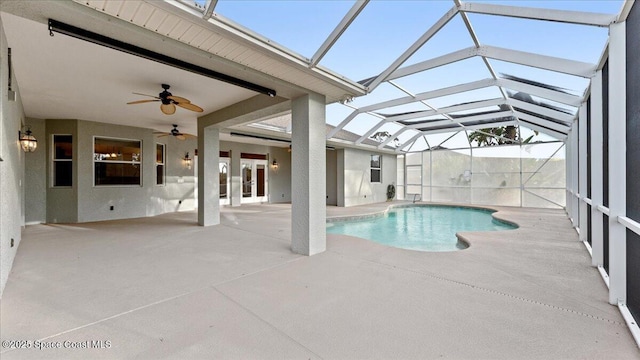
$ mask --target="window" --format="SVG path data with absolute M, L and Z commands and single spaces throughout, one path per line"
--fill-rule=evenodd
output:
M 381 155 L 371 155 L 370 165 L 371 169 L 371 183 L 380 183 L 382 182 L 381 177 Z
M 141 140 L 133 140 L 106 138 L 100 138 L 96 137 L 94 140 L 94 186 L 115 185 L 142 185 L 141 168 Z
M 228 195 L 227 190 L 227 186 L 228 164 L 228 160 L 224 160 L 219 162 L 219 186 L 220 192 L 219 190 L 220 199 L 227 199 Z
M 53 180 L 52 182 L 54 187 L 72 187 L 73 155 L 72 135 L 53 135 L 53 157 L 52 176 Z
M 165 185 L 165 145 L 157 143 L 156 146 L 156 185 Z

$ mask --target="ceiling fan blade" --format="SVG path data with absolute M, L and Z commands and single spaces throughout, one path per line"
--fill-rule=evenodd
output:
M 161 100 L 138 100 L 136 101 L 129 102 L 126 104 L 137 104 L 151 102 L 156 102 Z
M 140 93 L 132 92 L 133 94 L 138 95 L 150 97 L 157 99 L 161 99 L 157 96 L 151 95 Z
M 175 105 L 171 104 L 161 104 L 161 106 L 160 107 L 162 112 L 167 115 L 171 115 L 175 113 L 176 109 Z
M 190 103 L 190 100 L 187 99 L 182 97 L 171 95 L 172 96 L 167 96 L 167 98 L 174 101 L 178 103 Z
M 183 134 L 180 134 L 176 136 L 177 138 L 177 139 L 181 140 L 185 140 L 186 138 L 187 137 Z
M 196 105 L 189 103 L 177 103 L 176 105 L 189 110 L 197 112 L 203 112 L 203 109 Z
M 159 135 L 156 136 L 158 137 L 162 137 L 171 135 L 168 133 L 163 133 Z

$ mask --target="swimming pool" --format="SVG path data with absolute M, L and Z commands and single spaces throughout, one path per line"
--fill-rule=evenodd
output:
M 468 247 L 466 243 L 458 240 L 456 233 L 464 231 L 493 231 L 513 229 L 517 226 L 494 219 L 491 215 L 491 210 L 464 207 L 446 206 L 416 206 L 396 208 L 392 209 L 383 216 L 353 221 L 335 221 L 327 224 L 327 233 L 348 235 L 368 239 L 386 245 L 406 249 L 424 251 L 451 251 L 464 249 Z

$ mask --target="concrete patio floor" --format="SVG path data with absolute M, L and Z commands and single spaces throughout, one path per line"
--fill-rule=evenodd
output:
M 640 359 L 640 352 L 616 307 L 607 304 L 607 289 L 563 211 L 496 207 L 498 217 L 519 223 L 519 230 L 464 233 L 472 247 L 462 251 L 442 253 L 417 252 L 388 247 L 355 237 L 328 235 L 328 251 L 308 258 L 290 252 L 290 205 L 253 205 L 223 209 L 221 226 L 197 227 L 195 212 L 136 219 L 67 225 L 35 225 L 26 227 L 1 303 L 1 340 L 29 340 L 31 345 L 60 344 L 61 349 L 1 349 L 1 359 L 286 359 Z M 371 206 L 328 209 L 328 216 L 371 213 L 385 209 L 388 203 Z

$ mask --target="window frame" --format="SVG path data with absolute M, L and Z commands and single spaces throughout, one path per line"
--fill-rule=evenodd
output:
M 156 147 L 155 149 L 156 154 L 155 159 L 155 185 L 158 186 L 166 186 L 166 144 L 160 143 L 155 143 Z M 162 182 L 158 184 L 158 166 L 162 166 Z M 162 150 L 162 157 L 161 162 L 158 162 L 158 146 L 161 146 Z
M 50 185 L 51 188 L 72 188 L 74 183 L 73 174 L 73 163 L 74 159 L 73 154 L 73 134 L 63 133 L 65 134 L 51 134 L 51 154 L 50 161 L 51 159 L 50 180 L 51 178 Z M 71 185 L 56 185 L 56 162 L 71 162 Z M 55 140 L 57 136 L 67 136 L 71 137 L 71 159 L 56 159 L 56 142 Z
M 378 154 L 371 154 L 370 157 L 370 183 L 381 184 L 383 180 L 382 177 L 382 155 Z M 378 171 L 378 181 L 374 181 L 373 178 L 374 171 Z M 374 157 L 377 157 L 378 166 L 376 168 L 374 165 Z
M 93 179 L 93 187 L 143 187 L 142 158 L 143 160 L 143 140 L 141 139 L 122 138 L 118 137 L 100 136 L 94 136 L 92 141 L 93 167 L 92 171 Z M 95 167 L 96 163 L 126 164 L 138 165 L 140 170 L 139 173 L 139 184 L 96 184 L 96 169 Z M 96 140 L 101 139 L 126 142 L 138 142 L 140 151 L 137 161 L 133 160 L 129 161 L 121 160 L 113 160 L 97 159 L 97 153 L 95 152 Z

